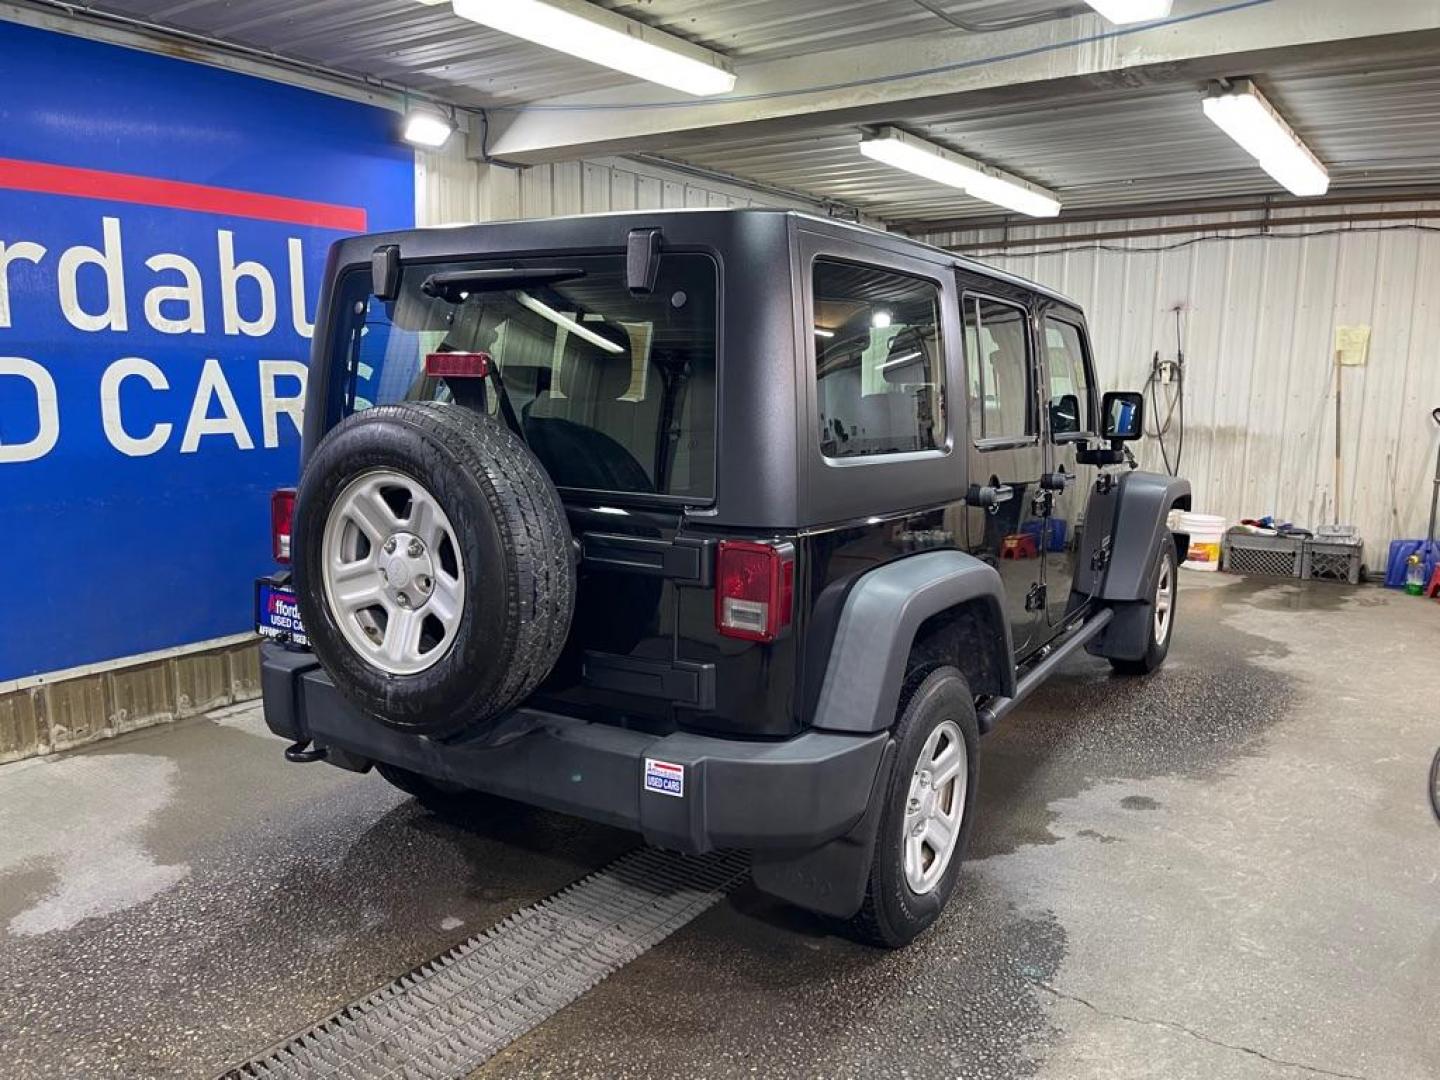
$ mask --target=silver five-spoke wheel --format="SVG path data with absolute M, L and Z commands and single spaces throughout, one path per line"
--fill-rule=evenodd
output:
M 926 740 L 910 782 L 903 826 L 904 873 L 910 889 L 917 894 L 929 893 L 943 877 L 955 851 L 960 834 L 968 779 L 966 742 L 955 721 L 944 720 L 935 727 Z
M 433 495 L 414 479 L 397 471 L 382 469 L 360 474 L 339 493 L 327 517 L 322 547 L 324 596 L 336 623 L 350 646 L 376 668 L 394 675 L 413 675 L 439 662 L 454 642 L 464 608 L 465 591 L 460 550 L 453 526 Z
M 1157 646 L 1164 646 L 1170 632 L 1176 582 L 1174 559 L 1170 552 L 1166 551 L 1162 556 L 1154 603 L 1154 641 Z

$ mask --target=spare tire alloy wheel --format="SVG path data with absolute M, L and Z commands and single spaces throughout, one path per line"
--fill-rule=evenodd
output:
M 481 740 L 499 731 L 499 721 L 538 686 L 559 659 L 573 616 L 575 573 L 573 546 L 558 492 L 533 454 L 509 429 L 487 415 L 451 403 L 409 402 L 366 409 L 343 420 L 323 438 L 305 463 L 297 497 L 293 551 L 296 593 L 312 648 L 336 689 L 364 713 L 398 731 L 435 738 Z
M 327 518 L 322 551 L 325 598 L 347 643 L 376 668 L 396 676 L 422 672 L 440 660 L 454 643 L 465 602 L 464 568 L 452 523 L 429 490 L 414 479 L 391 469 L 377 469 L 357 477 L 338 495 Z

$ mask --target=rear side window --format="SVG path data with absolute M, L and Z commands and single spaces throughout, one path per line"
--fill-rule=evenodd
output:
M 814 264 L 814 326 L 821 451 L 827 458 L 838 459 L 941 449 L 946 442 L 943 409 L 944 356 L 939 327 L 940 288 L 930 281 L 874 267 L 823 259 Z
M 1076 325 L 1047 317 L 1045 321 L 1045 331 L 1048 389 L 1048 409 L 1052 438 L 1094 432 L 1090 411 L 1090 390 L 1086 376 L 1084 348 L 1080 330 Z
M 1029 347 L 1028 314 L 1024 308 L 1002 301 L 967 294 L 962 301 L 967 372 L 971 440 L 1012 439 L 1033 436 L 1037 430 L 1032 402 L 1034 398 Z
M 708 500 L 714 491 L 717 268 L 710 256 L 694 253 L 665 253 L 653 293 L 633 297 L 626 286 L 624 256 L 548 256 L 543 259 L 405 265 L 398 299 L 387 303 L 371 295 L 369 271 L 353 273 L 341 287 L 336 376 L 345 379 L 343 414 L 401 401 L 450 399 L 446 382 L 425 377 L 425 355 L 436 351 L 485 352 L 497 366 L 529 445 L 558 487 Z M 452 287 L 433 297 L 421 287 L 433 276 L 480 270 L 505 272 L 504 286 Z M 487 393 L 489 411 L 497 412 L 497 396 Z M 557 267 L 575 273 L 556 281 Z M 523 278 L 527 267 L 538 272 L 534 281 Z

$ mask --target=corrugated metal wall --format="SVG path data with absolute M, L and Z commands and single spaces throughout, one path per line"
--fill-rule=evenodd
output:
M 476 163 L 465 156 L 463 140 L 455 137 L 443 152 L 417 154 L 417 220 L 422 226 L 625 210 L 696 207 L 791 206 L 802 204 L 736 185 L 690 177 L 683 173 L 622 159 L 567 162 L 526 168 L 510 168 Z
M 1182 469 L 1195 486 L 1195 509 L 1235 518 L 1273 514 L 1308 526 L 1331 522 L 1335 512 L 1335 327 L 1368 324 L 1372 334 L 1367 365 L 1342 369 L 1340 519 L 1359 526 L 1366 541 L 1366 565 L 1382 567 L 1390 539 L 1424 535 L 1439 433 L 1429 414 L 1440 401 L 1440 231 L 1396 227 L 1398 222 L 1334 232 L 1335 226 L 1310 226 L 1303 231 L 1332 233 L 1296 238 L 1297 229 L 1278 230 L 1272 237 L 1192 234 L 1113 242 L 1135 250 L 1099 250 L 1093 245 L 1063 250 L 1066 235 L 1201 222 L 1170 218 L 1011 229 L 1010 238 L 1053 238 L 1044 248 L 981 258 L 1063 291 L 1086 306 L 1103 384 L 1108 388 L 1139 388 L 1145 383 L 1155 351 L 1173 358 L 1176 348 L 1175 308 L 1180 307 L 1187 380 L 1185 448 Z M 932 235 L 932 242 L 976 248 L 995 233 Z M 1144 442 L 1144 464 L 1157 468 L 1161 456 L 1153 439 Z

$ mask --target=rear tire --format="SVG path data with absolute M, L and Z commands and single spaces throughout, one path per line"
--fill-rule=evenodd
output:
M 1146 652 L 1138 659 L 1111 659 L 1112 668 L 1119 674 L 1134 676 L 1150 674 L 1165 662 L 1173 637 L 1178 595 L 1178 561 L 1176 545 L 1172 535 L 1167 533 L 1162 541 L 1155 579 L 1149 600 L 1151 614 Z
M 902 699 L 893 733 L 897 748 L 895 764 L 883 794 L 884 803 L 863 906 L 845 926 L 849 935 L 864 943 L 891 949 L 905 947 L 936 920 L 953 893 L 973 823 L 978 771 L 978 727 L 972 694 L 963 676 L 953 667 L 940 667 L 911 683 Z M 953 823 L 944 851 L 930 837 L 943 835 L 946 823 Z M 931 851 L 928 863 L 923 851 Z

